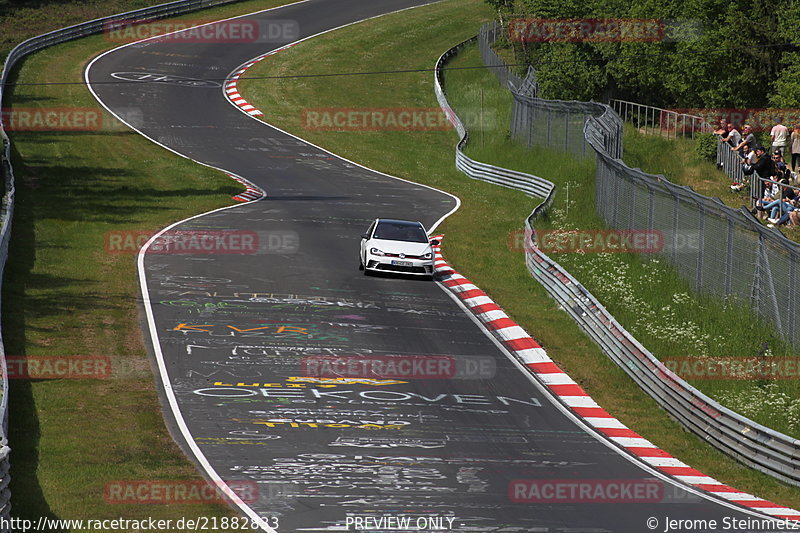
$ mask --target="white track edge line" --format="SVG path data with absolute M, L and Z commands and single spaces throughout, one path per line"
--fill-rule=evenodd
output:
M 210 479 L 225 487 L 233 503 L 268 533 L 278 533 L 232 490 L 216 471 L 194 441 L 177 404 L 177 400 L 172 389 L 158 338 L 149 294 L 144 277 L 144 255 L 149 246 L 162 234 L 177 225 L 199 217 L 242 206 L 252 202 L 247 202 L 224 207 L 192 216 L 174 223 L 158 232 L 145 243 L 137 254 L 137 266 L 144 307 L 148 321 L 148 326 L 165 394 L 178 427 L 187 444 Z M 89 79 L 89 73 L 94 63 L 106 55 L 135 44 L 158 38 L 163 38 L 168 33 L 129 43 L 106 51 L 91 60 L 84 70 L 84 81 L 95 100 L 115 118 L 140 135 L 157 145 L 179 156 L 206 167 L 223 172 L 233 172 L 207 164 L 175 150 L 150 137 L 124 120 L 106 105 L 94 90 Z M 433 231 L 439 224 L 458 209 L 461 204 L 460 199 L 451 193 L 371 169 L 342 157 L 253 117 L 226 98 L 229 103 L 251 118 L 326 152 L 340 159 L 372 172 L 405 182 L 435 190 L 456 199 L 456 206 L 440 218 L 429 231 Z M 219 20 L 196 26 L 199 27 L 271 11 L 307 2 L 311 0 L 300 0 L 295 2 L 234 17 Z M 425 6 L 437 2 L 430 2 L 402 10 Z M 183 29 L 171 33 L 177 33 L 188 30 Z M 265 200 L 265 195 L 256 201 Z M 221 87 L 228 85 L 226 80 Z M 350 24 L 355 24 L 363 21 L 357 21 Z
M 594 428 L 587 424 L 564 404 L 559 400 L 557 395 L 537 380 L 533 373 L 518 360 L 479 320 L 443 282 L 437 280 L 437 284 L 464 312 L 501 351 L 549 401 L 569 419 L 591 436 L 639 468 L 672 485 L 720 506 L 742 513 L 751 515 L 760 519 L 778 522 L 782 520 L 729 502 L 691 485 L 683 483 L 672 476 L 654 469 L 639 457 L 627 451 Z

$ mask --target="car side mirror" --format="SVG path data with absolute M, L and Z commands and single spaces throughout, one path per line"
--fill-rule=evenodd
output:
M 440 241 L 436 239 L 434 239 L 430 241 L 431 246 L 432 245 L 437 246 L 440 244 Z

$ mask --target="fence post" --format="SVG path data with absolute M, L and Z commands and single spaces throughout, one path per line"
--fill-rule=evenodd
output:
M 757 245 L 755 251 L 755 259 L 753 277 L 751 284 L 751 308 L 758 313 L 759 309 L 760 287 L 759 283 L 760 279 L 761 264 L 760 259 L 760 254 L 763 238 L 762 233 L 757 230 L 758 236 Z
M 698 291 L 702 289 L 703 277 L 704 253 L 704 243 L 705 237 L 704 233 L 705 229 L 705 208 L 703 204 L 698 202 L 698 212 L 699 210 L 698 225 L 698 242 L 699 246 L 696 259 L 696 286 Z M 688 239 L 684 239 L 683 242 L 688 244 Z
M 734 222 L 728 215 L 727 220 L 726 259 L 725 264 L 724 287 L 724 292 L 725 296 L 730 296 L 732 292 L 733 266 L 734 248 L 733 243 L 735 236 Z
M 582 155 L 585 160 L 587 154 L 586 153 L 588 148 L 587 145 L 589 144 L 585 135 L 581 134 Z M 585 124 L 587 119 L 585 115 L 582 116 L 583 119 L 582 121 L 584 125 Z
M 673 242 L 671 247 L 672 253 L 672 261 L 674 265 L 677 261 L 677 253 L 675 243 L 677 242 L 675 237 L 677 236 L 679 216 L 680 199 L 675 195 L 671 188 L 668 189 L 673 198 L 673 206 L 672 229 L 671 233 Z
M 530 103 L 526 101 L 525 106 L 526 114 L 526 118 L 528 122 L 527 135 L 527 146 L 530 150 L 533 144 L 533 125 L 537 115 L 536 111 Z
M 614 204 L 613 205 L 611 225 L 615 228 L 619 226 L 618 222 L 619 202 L 615 201 L 610 203 Z M 619 179 L 608 180 L 612 183 L 613 189 L 611 192 L 611 198 L 617 199 L 621 198 L 619 194 Z M 614 171 L 609 170 L 610 175 Z
M 637 105 L 637 133 L 641 126 L 641 105 Z
M 768 296 L 773 314 L 773 321 L 779 332 L 783 330 L 780 309 L 777 301 L 777 297 L 773 275 L 770 267 L 768 254 L 763 239 L 760 239 L 759 244 L 760 262 L 763 261 L 763 269 L 769 291 Z
M 634 181 L 625 180 L 625 184 L 630 188 L 629 217 L 627 228 L 631 230 L 635 229 L 635 216 L 637 211 L 639 207 L 636 201 L 637 192 L 637 188 L 633 182 Z

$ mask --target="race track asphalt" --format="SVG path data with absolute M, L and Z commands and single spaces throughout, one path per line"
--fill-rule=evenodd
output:
M 404 516 L 431 532 L 439 522 L 445 531 L 562 532 L 645 532 L 647 517 L 665 518 L 706 519 L 748 515 L 697 495 L 640 466 L 573 419 L 434 281 L 398 276 L 364 276 L 358 269 L 358 238 L 375 217 L 412 218 L 430 227 L 455 208 L 458 200 L 448 194 L 367 170 L 316 148 L 240 112 L 223 97 L 222 80 L 241 64 L 286 42 L 182 42 L 170 39 L 126 45 L 100 56 L 87 67 L 86 78 L 99 101 L 135 129 L 177 153 L 246 178 L 268 192 L 265 199 L 189 219 L 169 230 L 190 238 L 203 234 L 218 237 L 214 250 L 195 253 L 150 249 L 141 259 L 144 304 L 149 312 L 146 333 L 161 364 L 165 410 L 206 474 L 240 487 L 243 512 L 256 513 L 281 532 L 345 529 L 348 518 Z M 351 22 L 425 3 L 412 0 L 311 0 L 243 18 L 267 26 L 269 20 L 294 21 L 301 38 Z M 349 374 L 308 376 L 330 357 L 379 361 L 437 361 L 433 368 L 418 367 L 413 375 L 358 378 Z M 565 499 L 563 491 L 576 482 L 595 491 L 622 486 L 647 491 L 618 499 L 603 492 Z M 517 502 L 508 491 L 513 480 L 530 480 L 529 486 L 541 488 L 538 502 Z M 547 487 L 562 486 L 562 494 L 544 494 Z M 389 531 L 362 523 L 361 531 Z

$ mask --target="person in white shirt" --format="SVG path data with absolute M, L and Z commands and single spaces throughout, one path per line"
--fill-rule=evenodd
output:
M 740 143 L 741 139 L 741 135 L 738 131 L 731 123 L 727 124 L 724 132 L 720 136 L 720 142 L 727 142 L 731 147 L 735 147 Z
M 789 142 L 789 131 L 787 127 L 782 125 L 779 120 L 773 128 L 772 128 L 770 133 L 772 148 L 781 150 L 781 155 L 786 155 Z

